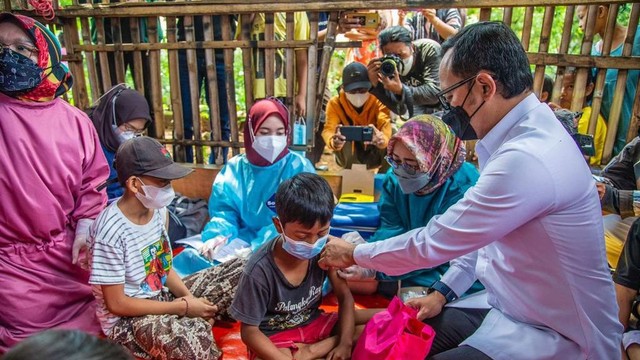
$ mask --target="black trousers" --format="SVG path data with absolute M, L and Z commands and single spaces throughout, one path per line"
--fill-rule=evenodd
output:
M 437 316 L 431 319 L 427 319 L 424 321 L 435 329 L 436 335 L 430 352 L 427 358 L 430 360 L 452 360 L 456 359 L 475 360 L 491 360 L 491 358 L 475 348 L 468 346 L 460 346 L 458 345 L 477 330 L 488 313 L 490 309 L 473 309 L 451 308 L 444 308 L 442 312 Z

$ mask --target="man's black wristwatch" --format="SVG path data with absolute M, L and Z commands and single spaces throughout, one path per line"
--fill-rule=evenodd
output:
M 435 291 L 436 291 L 442 294 L 445 298 L 447 303 L 457 299 L 458 297 L 456 293 L 444 283 L 440 281 L 436 281 L 427 291 L 427 294 L 429 294 Z
M 633 314 L 636 318 L 640 320 L 640 315 L 638 311 L 638 307 L 640 304 L 640 295 L 638 295 L 633 301 L 631 307 L 631 314 Z

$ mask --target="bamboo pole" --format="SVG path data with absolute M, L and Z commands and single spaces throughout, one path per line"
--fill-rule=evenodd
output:
M 74 102 L 75 106 L 81 109 L 86 109 L 89 107 L 84 72 L 84 68 L 82 62 L 69 62 L 71 72 L 75 75 L 74 79 L 73 94 Z M 63 32 L 65 40 L 65 45 L 68 54 L 75 55 L 76 51 L 73 44 L 79 44 L 79 33 L 76 20 L 72 18 L 73 19 L 64 19 L 63 23 L 65 30 Z
M 253 63 L 252 54 L 258 51 L 257 46 L 252 49 L 243 48 L 242 51 L 243 64 L 245 89 L 245 97 L 247 114 L 254 102 L 253 93 L 253 83 L 255 75 L 254 68 L 258 65 Z M 249 15 L 240 16 L 239 26 L 241 31 L 241 39 L 246 41 L 250 39 L 251 34 L 250 32 L 252 24 L 252 19 Z
M 174 146 L 174 147 L 196 146 L 194 145 L 203 146 L 233 147 L 238 148 L 244 146 L 243 142 L 229 141 L 221 141 L 201 140 L 185 139 L 181 140 L 173 139 L 156 139 L 162 144 L 169 144 Z
M 184 126 L 179 71 L 169 71 L 171 105 L 173 117 L 173 139 L 180 141 L 184 139 Z M 176 17 L 169 17 L 166 19 L 167 29 L 167 40 L 169 43 L 173 43 L 177 42 L 177 36 Z M 177 50 L 168 50 L 169 69 L 180 69 Z M 177 161 L 184 162 L 186 158 L 184 146 L 181 145 L 173 147 L 173 156 Z
M 579 111 L 582 109 L 585 96 L 585 87 L 588 75 L 587 72 L 591 69 L 583 68 L 578 68 L 574 80 L 574 85 L 573 94 L 571 102 L 571 111 Z M 590 55 L 593 41 L 596 16 L 597 6 L 590 6 L 588 11 L 586 27 L 581 47 L 581 54 L 586 55 Z
M 124 51 L 143 51 L 168 49 L 173 50 L 181 49 L 200 48 L 204 49 L 208 48 L 225 49 L 246 48 L 250 49 L 256 46 L 256 42 L 247 40 L 236 40 L 216 41 L 195 41 L 192 43 L 181 42 L 175 43 L 159 43 L 121 44 L 119 48 Z M 305 48 L 311 45 L 311 40 L 280 40 L 282 41 L 275 40 L 271 41 L 260 41 L 260 48 Z M 78 49 L 85 51 L 93 51 L 114 52 L 117 48 L 112 44 L 94 45 L 78 45 Z M 361 46 L 361 41 L 349 41 L 347 42 L 336 42 L 335 48 L 348 48 Z
M 100 65 L 100 70 L 102 82 L 102 94 L 106 93 L 112 86 L 109 67 L 109 63 L 107 53 L 103 52 L 98 52 L 98 54 Z M 105 44 L 104 18 L 96 18 L 95 23 L 97 34 L 97 44 Z
M 97 74 L 96 69 L 95 54 L 90 51 L 89 52 L 85 52 L 84 57 L 87 63 L 87 67 L 89 78 L 89 83 L 91 91 L 91 103 L 96 102 L 99 96 L 102 92 L 99 88 Z M 90 44 L 91 42 L 89 23 L 87 18 L 80 18 L 81 28 L 83 43 Z
M 547 53 L 549 48 L 550 37 L 555 11 L 555 7 L 549 6 L 545 8 L 542 29 L 540 36 L 539 46 L 538 53 Z M 544 82 L 545 72 L 545 65 L 537 65 L 535 69 L 534 80 L 534 92 L 539 99 Z
M 90 16 L 136 17 L 155 16 L 184 16 L 204 14 L 253 14 L 257 11 L 264 12 L 328 11 L 383 9 L 402 9 L 409 10 L 417 7 L 432 8 L 442 8 L 463 7 L 467 8 L 500 7 L 518 7 L 523 5 L 522 0 L 466 0 L 462 3 L 454 3 L 449 0 L 370 0 L 366 1 L 358 0 L 315 0 L 311 1 L 289 0 L 247 0 L 243 1 L 231 0 L 218 0 L 214 3 L 208 2 L 195 2 L 178 6 L 172 1 L 149 3 L 145 2 L 119 3 L 111 8 L 100 4 L 71 6 L 67 7 L 59 12 L 58 16 L 67 17 Z M 586 5 L 602 3 L 602 0 L 533 0 L 526 3 L 530 6 L 545 6 L 549 5 L 558 6 L 580 4 Z M 606 3 L 626 3 L 628 0 L 611 0 Z
M 624 96 L 627 76 L 629 72 L 625 69 L 620 69 L 617 76 L 613 99 L 607 122 L 607 134 L 603 156 L 603 160 L 609 160 L 612 155 L 617 135 L 618 125 L 620 120 L 621 108 Z M 622 56 L 629 56 L 632 51 L 635 34 L 638 23 L 638 17 L 640 10 L 640 5 L 636 3 L 632 8 L 627 34 L 622 51 Z M 636 98 L 638 95 L 636 88 Z M 628 128 L 623 130 L 628 131 Z
M 210 116 L 209 121 L 211 129 L 211 140 L 216 141 L 221 141 L 220 113 L 221 114 L 218 98 L 218 88 L 217 83 L 222 80 L 217 78 L 215 53 L 213 49 L 205 49 L 206 66 L 207 78 L 205 86 L 208 86 L 209 94 L 209 102 L 208 104 Z M 211 16 L 203 16 L 203 23 L 204 39 L 212 41 L 215 37 L 213 24 Z M 222 151 L 218 151 L 218 157 L 213 159 L 216 164 L 221 165 L 223 162 L 222 155 Z
M 588 133 L 594 135 L 596 130 L 597 121 L 601 108 L 603 90 L 606 77 L 606 71 L 598 71 L 594 86 L 592 102 L 592 112 L 589 121 Z M 614 31 L 616 23 L 617 5 L 612 5 L 611 9 L 614 10 L 609 12 L 609 16 L 608 18 L 602 45 L 602 55 L 609 56 L 612 44 Z
M 191 103 L 189 104 L 183 104 L 183 106 L 190 106 L 192 110 L 192 127 L 193 139 L 199 140 L 201 138 L 200 119 L 200 110 L 199 106 L 200 94 L 200 86 L 197 74 L 197 56 L 195 48 L 191 48 L 186 50 L 188 70 L 189 87 Z M 195 41 L 194 22 L 193 16 L 184 16 L 184 22 L 185 38 L 188 44 Z M 196 163 L 202 163 L 203 158 L 202 153 L 202 147 L 196 146 L 194 153 Z
M 489 7 L 484 7 L 480 9 L 480 13 L 479 20 L 482 21 L 490 21 L 491 19 L 491 10 L 493 10 Z
M 638 89 L 640 89 L 640 76 L 636 85 L 636 94 L 634 104 L 632 110 L 627 138 L 628 142 L 632 140 L 628 139 L 632 136 L 639 136 L 639 131 L 638 133 L 640 122 L 640 96 L 638 96 Z
M 160 71 L 159 51 L 155 51 L 151 51 L 149 55 L 149 62 L 151 82 L 152 89 L 151 90 L 152 104 L 151 104 L 154 111 L 155 136 L 159 139 L 164 139 L 164 113 L 162 103 L 162 85 Z M 154 43 L 158 42 L 157 23 L 158 19 L 154 17 L 150 17 L 147 21 L 147 35 L 149 43 Z
M 600 56 L 596 57 L 589 55 L 560 54 L 528 53 L 527 55 L 532 65 L 561 66 L 589 67 L 623 69 L 639 69 L 638 57 L 622 57 Z
M 322 111 L 324 92 L 327 85 L 327 79 L 332 55 L 335 47 L 339 12 L 330 12 L 325 39 L 322 50 L 322 57 L 320 63 L 320 71 L 318 79 L 318 93 L 316 99 L 315 108 L 317 115 Z
M 638 136 L 638 119 L 640 116 L 640 84 L 640 76 L 636 85 L 635 90 L 636 91 L 634 104 L 632 107 L 627 134 L 627 142 L 631 141 L 634 137 Z M 625 54 L 624 50 L 630 47 L 629 53 L 633 50 L 634 41 L 639 21 L 640 13 L 640 3 L 635 3 L 632 8 L 630 18 L 627 36 L 625 40 L 625 47 L 623 50 L 623 55 Z
M 295 72 L 295 48 L 285 48 L 285 71 L 287 92 L 286 93 L 285 103 L 288 109 L 290 118 L 295 120 L 294 103 L 294 96 L 296 75 Z M 295 19 L 295 14 L 289 11 L 286 15 L 286 40 L 294 40 Z M 294 121 L 290 121 L 290 132 L 293 126 Z
M 503 10 L 503 21 L 507 26 L 511 27 L 512 20 L 513 14 L 513 8 L 511 7 L 505 7 Z
M 626 90 L 626 84 L 628 75 L 628 70 L 624 69 L 618 70 L 614 95 L 608 120 L 617 120 L 616 125 L 621 121 L 622 107 Z M 633 5 L 632 12 L 636 10 L 635 19 L 631 16 L 628 28 L 622 51 L 622 55 L 631 55 L 633 48 L 636 31 L 638 23 L 637 12 L 640 5 L 637 3 Z M 636 137 L 629 134 L 628 130 L 629 124 L 627 123 L 625 128 L 621 129 L 626 132 L 626 139 Z
M 266 97 L 272 96 L 276 96 L 275 87 L 276 53 L 275 49 L 265 49 L 260 47 L 260 39 L 259 39 L 257 52 L 258 54 L 258 62 L 255 66 L 258 74 L 260 73 L 260 66 L 264 60 L 263 72 L 265 84 L 265 93 Z M 268 13 L 256 15 L 257 16 L 264 16 L 265 25 L 264 40 L 269 41 L 275 40 L 274 25 L 274 16 L 280 16 L 280 14 Z M 259 74 L 258 76 L 255 78 L 259 78 Z
M 134 51 L 132 55 L 133 55 L 133 73 L 132 73 L 136 89 L 145 95 L 145 86 L 144 81 L 143 70 L 142 55 L 140 51 Z M 139 18 L 130 18 L 130 31 L 133 45 L 140 43 L 142 39 L 140 35 Z
M 231 139 L 234 144 L 239 143 L 238 124 L 238 117 L 237 115 L 235 85 L 233 62 L 234 58 L 232 49 L 224 48 L 224 61 L 226 84 L 227 102 L 229 113 L 229 119 L 231 134 Z M 231 19 L 227 16 L 222 16 L 222 39 L 228 42 L 231 38 Z M 239 154 L 239 148 L 243 145 L 232 145 L 233 155 Z M 249 74 L 245 74 L 245 81 L 251 75 Z
M 114 54 L 115 69 L 116 75 L 116 82 L 119 84 L 125 82 L 125 72 L 126 72 L 123 52 L 121 51 L 120 46 L 122 42 L 121 22 L 119 18 L 110 18 L 112 29 L 112 39 L 116 50 Z
M 317 82 L 317 64 L 318 60 L 317 41 L 319 28 L 318 23 L 318 12 L 312 12 L 308 13 L 310 25 L 310 37 L 312 44 L 308 49 L 307 84 L 306 111 L 306 127 L 311 130 L 306 131 L 306 139 L 305 143 L 311 146 L 314 146 L 315 124 L 318 119 L 318 115 L 315 108 L 316 99 L 318 91 Z
M 563 56 L 567 54 L 571 39 L 573 20 L 575 10 L 575 6 L 568 6 L 565 11 L 564 24 L 562 32 L 561 41 L 558 50 L 558 55 Z M 558 103 L 561 95 L 562 85 L 562 80 L 564 73 L 564 66 L 559 65 L 557 68 L 552 95 L 551 102 Z
M 530 44 L 531 32 L 533 19 L 534 11 L 535 10 L 533 6 L 528 6 L 525 10 L 523 29 L 522 35 L 521 42 L 525 51 L 528 51 Z

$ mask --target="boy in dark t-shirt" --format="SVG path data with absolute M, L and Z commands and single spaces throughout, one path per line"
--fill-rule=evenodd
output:
M 250 358 L 291 359 L 294 354 L 296 359 L 337 358 L 350 358 L 354 339 L 355 324 L 363 324 L 378 310 L 354 310 L 354 301 L 345 281 L 337 276 L 336 270 L 323 271 L 318 265 L 319 255 L 328 238 L 330 221 L 334 206 L 333 194 L 327 182 L 320 176 L 310 173 L 301 173 L 283 182 L 276 191 L 275 206 L 278 217 L 273 219 L 276 228 L 280 235 L 265 244 L 253 254 L 243 272 L 230 312 L 235 319 L 241 322 L 241 337 L 249 350 Z M 322 285 L 327 274 L 339 303 L 338 313 L 324 313 L 319 308 L 322 298 Z

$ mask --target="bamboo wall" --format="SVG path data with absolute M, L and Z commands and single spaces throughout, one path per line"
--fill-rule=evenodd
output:
M 74 104 L 83 109 L 88 107 L 112 86 L 109 67 L 96 65 L 108 63 L 107 54 L 114 53 L 116 83 L 124 82 L 126 76 L 124 54 L 133 54 L 133 79 L 138 90 L 148 95 L 155 118 L 154 136 L 174 147 L 178 159 L 184 159 L 184 146 L 195 145 L 195 162 L 206 162 L 201 151 L 203 146 L 229 146 L 236 155 L 242 146 L 238 125 L 245 115 L 238 113 L 238 98 L 234 82 L 243 79 L 246 110 L 253 103 L 251 77 L 247 75 L 252 73 L 251 50 L 265 49 L 267 92 L 273 94 L 274 52 L 276 48 L 285 48 L 287 88 L 286 104 L 293 113 L 294 81 L 294 49 L 306 49 L 308 56 L 308 75 L 319 73 L 319 76 L 308 76 L 307 106 L 307 125 L 312 129 L 320 111 L 322 94 L 325 85 L 332 52 L 335 48 L 355 45 L 336 43 L 336 27 L 339 11 L 351 9 L 404 9 L 453 7 L 480 8 L 480 20 L 501 20 L 512 26 L 514 8 L 522 5 L 522 1 L 476 0 L 455 2 L 413 0 L 327 1 L 283 0 L 275 1 L 258 0 L 201 2 L 197 1 L 176 1 L 111 3 L 107 0 L 95 5 L 78 4 L 78 0 L 74 0 L 73 6 L 57 8 L 53 26 L 62 28 L 67 52 L 66 58 L 76 79 L 72 94 Z M 589 4 L 588 20 L 578 55 L 568 53 L 571 34 L 579 30 L 573 24 L 575 14 L 575 1 L 534 0 L 527 2 L 521 39 L 531 63 L 535 65 L 534 91 L 540 93 L 546 66 L 557 66 L 553 98 L 554 103 L 558 101 L 564 68 L 571 65 L 578 68 L 571 110 L 579 111 L 589 68 L 619 69 L 614 101 L 608 123 L 608 131 L 603 160 L 605 164 L 611 157 L 627 73 L 630 69 L 640 69 L 640 58 L 630 56 L 640 11 L 640 3 L 627 4 L 631 7 L 628 33 L 621 57 L 589 56 L 594 40 L 596 1 L 583 1 L 579 4 Z M 193 112 L 194 140 L 184 139 L 182 106 L 198 107 L 195 65 L 196 49 L 204 49 L 206 60 L 211 113 L 211 139 L 202 140 L 198 110 Z M 225 88 L 226 100 L 230 111 L 231 141 L 222 141 L 220 132 L 214 49 L 223 49 L 225 73 L 228 81 Z M 193 15 L 242 14 L 238 39 L 232 32 L 228 17 L 223 17 L 221 40 L 215 42 L 211 16 L 204 16 L 205 41 L 194 41 Z M 191 104 L 182 104 L 179 84 L 178 49 L 186 49 L 189 66 L 187 70 L 190 81 Z M 303 41 L 293 41 L 293 11 L 308 11 L 311 28 L 311 39 Z M 264 41 L 249 40 L 249 16 L 256 12 L 266 12 L 266 32 Z M 597 79 L 589 132 L 593 135 L 602 98 L 605 71 L 599 71 Z M 530 48 L 535 6 L 545 8 L 538 49 Z M 622 2 L 609 2 L 611 6 L 610 17 L 604 37 L 603 53 L 608 54 L 611 47 L 615 16 Z M 274 12 L 286 12 L 287 41 L 275 41 L 273 28 Z M 329 32 L 324 43 L 319 43 L 317 37 L 318 28 L 317 11 L 330 11 Z M 91 43 L 90 19 L 111 19 L 113 44 L 106 43 L 103 21 L 96 21 L 97 42 Z M 636 135 L 640 116 L 640 100 L 637 92 L 628 136 L 630 140 Z M 134 40 L 128 43 L 121 42 L 121 21 L 128 17 Z M 186 41 L 177 41 L 176 22 L 179 16 L 184 16 Z M 234 49 L 242 49 L 242 74 L 234 73 Z M 562 33 L 553 33 L 554 16 L 564 11 Z M 166 42 L 157 42 L 160 17 L 166 22 Z M 141 30 L 138 19 L 146 19 L 147 43 L 138 41 Z M 169 74 L 162 74 L 160 64 L 161 52 L 168 57 Z M 169 83 L 169 104 L 163 104 L 163 84 Z M 550 48 L 550 38 L 562 38 L 558 48 Z M 10 0 L 4 0 L 4 9 L 20 9 Z M 491 7 L 503 9 L 500 17 L 491 17 Z M 313 131 L 307 130 L 307 144 L 313 144 Z M 164 116 L 167 108 L 171 109 L 171 118 Z M 147 79 L 143 79 L 143 67 L 147 67 Z M 324 49 L 322 59 L 317 57 L 319 49 Z M 104 79 L 100 87 L 98 76 Z M 146 66 L 142 58 L 148 58 Z

